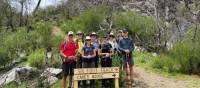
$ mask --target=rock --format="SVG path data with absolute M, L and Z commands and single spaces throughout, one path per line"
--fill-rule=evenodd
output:
M 47 78 L 47 80 L 50 86 L 51 85 L 53 84 L 57 82 L 55 81 L 58 81 L 58 78 L 54 77 L 55 76 L 51 76 Z
M 63 69 L 53 68 L 49 68 L 45 69 L 45 71 L 40 75 L 43 76 L 49 76 L 47 75 L 53 76 L 57 76 L 61 74 L 62 70 Z
M 25 76 L 23 75 L 29 76 L 31 72 L 36 71 L 31 67 L 18 67 L 14 68 L 1 76 L 0 77 L 0 85 L 2 85 L 7 84 L 11 82 L 15 82 L 19 84 L 21 83 L 20 79 L 20 75 L 21 75 Z
M 157 55 L 158 57 L 157 53 L 153 53 L 152 56 L 156 57 Z
M 141 52 L 145 52 L 146 50 L 146 49 L 141 47 L 135 46 L 135 51 Z
M 0 85 L 7 84 L 14 81 L 18 83 L 20 83 L 19 77 L 17 71 L 17 69 L 15 68 L 5 74 L 3 74 L 0 78 Z

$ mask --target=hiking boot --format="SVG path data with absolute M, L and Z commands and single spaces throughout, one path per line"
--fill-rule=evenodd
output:
M 131 88 L 131 81 L 130 80 L 126 80 L 126 88 Z

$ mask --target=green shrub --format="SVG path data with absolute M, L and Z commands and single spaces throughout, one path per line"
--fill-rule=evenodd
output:
M 106 7 L 102 6 L 95 6 L 93 7 L 89 9 L 88 9 L 82 13 L 77 17 L 75 17 L 71 20 L 66 21 L 62 26 L 62 30 L 66 33 L 71 30 L 71 31 L 75 31 L 79 30 L 87 32 L 96 31 L 100 30 L 100 29 L 99 25 L 101 24 L 103 20 L 106 16 L 107 12 Z
M 200 45 L 199 47 L 200 43 L 200 31 L 198 31 L 200 27 L 199 25 L 192 26 L 191 27 L 182 41 L 176 43 L 173 47 L 169 52 L 169 55 L 178 61 L 178 65 L 180 65 L 180 69 L 179 70 L 184 73 L 200 73 L 200 68 L 199 70 L 200 64 Z M 196 36 L 194 36 L 195 34 L 196 32 Z M 197 31 L 196 29 L 197 27 Z
M 184 42 L 182 43 L 178 43 L 178 44 L 174 46 L 172 50 L 170 50 L 170 56 L 171 56 L 177 60 L 179 65 L 181 66 L 180 69 L 181 72 L 186 73 L 195 73 L 199 72 L 198 67 L 198 66 L 200 62 L 200 53 L 199 55 L 200 50 L 199 45 L 195 46 L 193 46 L 193 43 L 189 42 Z
M 62 64 L 62 60 L 59 54 L 57 53 L 55 53 L 52 58 L 51 65 L 51 66 L 56 68 L 60 68 Z
M 115 67 L 120 67 L 121 65 L 119 60 L 120 58 L 117 53 L 115 53 L 112 59 L 112 66 Z
M 38 68 L 43 68 L 44 67 L 45 53 L 44 49 L 39 49 L 35 51 L 28 56 L 28 62 L 30 66 Z
M 158 55 L 160 56 L 156 57 L 155 58 L 152 62 L 151 66 L 154 68 L 166 70 L 164 71 L 168 72 L 176 72 L 180 69 L 180 65 L 179 67 L 177 60 L 166 55 Z
M 42 42 L 41 46 L 43 47 L 47 47 L 52 46 L 52 42 L 51 44 L 52 40 L 52 24 L 49 22 L 41 20 L 41 21 L 36 22 L 33 26 L 34 30 L 35 31 L 40 34 L 38 35 L 41 36 L 41 42 Z
M 155 36 L 159 33 L 159 30 L 157 26 L 156 22 L 153 17 L 149 16 L 143 16 L 135 12 L 114 12 L 112 18 L 113 24 L 116 29 L 121 29 L 125 28 L 128 29 L 129 32 L 132 37 L 138 36 L 136 38 L 137 44 L 142 46 L 147 49 L 151 49 L 151 51 L 156 51 L 156 47 L 158 47 L 160 46 L 156 44 L 158 43 L 156 39 L 159 36 Z M 163 42 L 167 39 L 163 39 L 161 38 L 160 40 L 162 39 L 162 41 L 160 42 Z
M 152 58 L 154 58 L 152 55 L 152 53 L 142 52 L 134 52 L 133 55 L 134 55 L 133 58 L 137 59 L 135 60 L 136 62 L 134 63 L 148 64 L 151 62 Z
M 165 63 L 163 58 L 157 57 L 155 57 L 152 62 L 151 65 L 153 68 L 162 69 L 164 68 L 164 63 Z
M 51 42 L 53 46 L 53 47 L 57 47 L 57 50 L 59 48 L 60 44 L 64 39 L 64 37 L 60 36 L 52 36 L 51 40 L 52 38 L 52 42 Z
M 2 48 L 0 48 L 0 59 L 1 57 L 0 62 L 0 67 L 3 66 L 4 66 L 10 62 L 11 62 L 11 60 L 8 56 L 8 52 L 7 54 L 8 51 L 7 51 Z

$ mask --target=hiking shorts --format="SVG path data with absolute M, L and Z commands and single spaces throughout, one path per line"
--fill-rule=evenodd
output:
M 123 53 L 122 58 L 123 62 L 123 66 L 126 68 L 128 64 L 130 68 L 131 67 L 134 66 L 134 60 L 132 56 L 132 54 L 129 54 L 128 58 L 125 53 L 124 55 Z
M 63 76 L 68 76 L 68 75 L 72 76 L 74 74 L 74 70 L 76 67 L 76 62 L 63 62 L 62 66 Z
M 110 58 L 101 58 L 101 67 L 112 67 L 112 59 Z
M 94 68 L 95 66 L 95 61 L 92 59 L 94 58 L 90 59 L 83 58 L 83 64 L 82 68 Z

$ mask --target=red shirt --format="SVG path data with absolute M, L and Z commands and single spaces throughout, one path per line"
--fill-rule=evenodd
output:
M 60 48 L 61 51 L 62 49 L 62 53 L 67 56 L 75 56 L 76 54 L 76 49 L 78 49 L 78 45 L 77 42 L 71 40 L 70 42 L 70 40 L 66 40 L 66 41 L 61 43 Z M 76 60 L 74 59 L 69 59 L 65 58 L 64 61 L 65 62 L 73 62 Z

